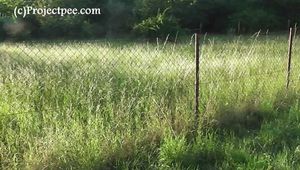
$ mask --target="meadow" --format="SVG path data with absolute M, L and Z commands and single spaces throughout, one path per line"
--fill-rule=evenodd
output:
M 115 40 L 32 42 L 2 42 L 0 46 L 0 169 L 296 169 L 300 168 L 300 100 L 300 50 L 297 38 L 294 44 L 292 63 L 291 82 L 289 89 L 285 89 L 288 41 L 286 35 L 252 36 L 225 36 L 210 35 L 201 37 L 200 82 L 200 125 L 196 135 L 191 132 L 194 120 L 194 77 L 195 71 L 193 39 L 189 37 L 175 43 L 170 41 L 148 42 Z

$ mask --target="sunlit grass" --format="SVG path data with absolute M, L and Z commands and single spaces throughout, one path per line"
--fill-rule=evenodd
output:
M 193 169 L 210 169 L 215 168 L 232 169 L 264 169 L 269 168 L 290 169 L 299 167 L 299 156 L 297 150 L 299 144 L 299 91 L 300 57 L 298 41 L 295 42 L 292 70 L 292 81 L 289 91 L 285 91 L 287 56 L 287 37 L 283 36 L 226 38 L 215 36 L 209 36 L 202 39 L 200 66 L 201 112 L 201 121 L 196 140 L 191 140 L 191 130 L 193 126 L 194 104 L 194 78 L 195 70 L 193 45 L 187 42 L 161 44 L 149 43 L 133 43 L 100 41 L 80 42 L 59 42 L 1 43 L 0 48 L 0 125 L 1 130 L 0 141 L 0 164 L 2 169 L 172 169 L 176 168 Z

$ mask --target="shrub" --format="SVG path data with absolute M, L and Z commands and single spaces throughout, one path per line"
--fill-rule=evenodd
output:
M 176 33 L 176 29 L 177 31 L 179 27 L 175 19 L 167 15 L 168 8 L 161 13 L 159 10 L 156 16 L 152 17 L 150 17 L 135 25 L 134 27 L 134 31 L 135 31 L 139 34 L 145 35 L 149 37 L 162 36 L 169 34 Z
M 229 24 L 227 29 L 233 28 L 237 28 L 237 25 L 240 24 L 241 28 L 242 33 L 257 31 L 261 29 L 265 30 L 268 29 L 275 29 L 279 27 L 280 25 L 278 18 L 278 17 L 271 12 L 270 11 L 266 11 L 262 9 L 247 9 L 240 12 L 234 13 L 233 15 L 229 16 Z

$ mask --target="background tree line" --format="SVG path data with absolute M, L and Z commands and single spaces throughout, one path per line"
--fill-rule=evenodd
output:
M 109 36 L 134 35 L 143 36 L 147 37 L 174 34 L 178 31 L 188 32 L 192 29 L 197 29 L 201 28 L 203 32 L 220 33 L 234 33 L 239 31 L 241 33 L 248 33 L 260 30 L 278 31 L 287 30 L 288 24 L 300 23 L 300 0 L 198 0 L 31 0 L 27 1 L 19 0 L 0 0 L 0 11 L 2 15 L 0 19 L 0 38 L 12 37 L 27 38 L 64 38 L 73 37 L 80 38 L 95 38 Z M 44 17 L 36 15 L 34 16 L 29 16 L 24 19 L 17 19 L 11 16 L 15 6 L 22 6 L 24 5 L 31 5 L 37 7 L 69 7 L 73 8 L 94 7 L 100 7 L 102 11 L 102 15 L 98 16 L 88 15 L 66 16 L 62 17 L 58 16 L 50 16 Z

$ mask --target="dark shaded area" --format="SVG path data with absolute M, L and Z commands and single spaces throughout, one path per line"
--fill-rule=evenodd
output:
M 285 89 L 280 90 L 282 91 L 278 91 L 275 99 L 272 104 L 272 107 L 267 107 L 250 100 L 242 104 L 230 105 L 219 106 L 216 110 L 215 116 L 213 117 L 213 121 L 208 122 L 204 121 L 204 125 L 203 130 L 206 131 L 211 128 L 215 129 L 223 134 L 223 132 L 231 132 L 238 137 L 245 137 L 258 132 L 261 131 L 263 124 L 277 124 L 279 120 L 285 119 L 289 119 L 287 115 L 289 111 L 293 110 L 293 106 L 299 105 L 299 100 L 298 102 L 299 95 L 294 88 L 288 91 Z M 291 133 L 292 133 L 297 126 L 289 126 L 293 123 L 286 123 L 290 125 L 280 129 L 280 131 L 285 131 L 282 135 L 286 137 L 286 139 L 291 139 L 294 137 L 287 137 Z M 288 133 L 284 129 L 289 128 Z
M 246 104 L 241 106 L 221 107 L 218 110 L 214 119 L 215 119 L 214 124 L 213 122 L 211 126 L 216 129 L 222 131 L 224 130 L 233 132 L 236 135 L 242 137 L 249 134 L 254 132 L 260 130 L 261 127 L 264 121 L 264 120 L 268 118 L 269 117 L 267 116 L 272 114 L 272 110 L 268 111 L 263 109 L 256 105 L 249 103 Z
M 72 1 L 66 0 L 42 1 L 13 1 L 5 0 L 0 2 L 0 9 L 1 13 L 0 24 L 0 39 L 14 38 L 18 39 L 35 38 L 74 38 L 78 39 L 83 38 L 117 37 L 124 36 L 139 36 L 153 37 L 171 34 L 171 36 L 175 36 L 178 31 L 183 32 L 193 32 L 198 31 L 214 33 L 249 33 L 260 30 L 267 31 L 285 31 L 288 27 L 300 22 L 300 0 L 247 0 L 243 1 L 237 0 L 175 0 L 168 1 L 158 0 L 76 0 Z M 49 16 L 30 15 L 23 19 L 15 19 L 11 17 L 15 6 L 24 6 L 31 5 L 35 7 L 51 7 L 86 8 L 101 8 L 101 15 L 89 15 Z

